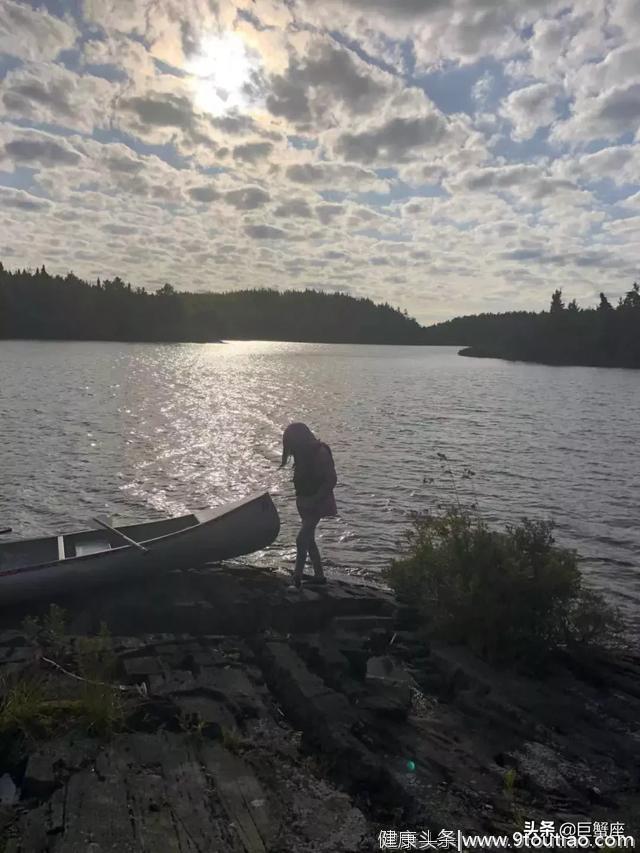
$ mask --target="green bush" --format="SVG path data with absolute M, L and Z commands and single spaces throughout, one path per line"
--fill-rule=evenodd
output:
M 31 642 L 47 648 L 54 652 L 61 652 L 64 648 L 67 639 L 66 634 L 67 612 L 56 604 L 50 604 L 48 612 L 40 618 L 29 615 L 22 621 L 22 629 Z
M 430 636 L 468 645 L 477 654 L 491 661 L 539 660 L 555 649 L 574 644 L 607 644 L 616 641 L 622 629 L 620 617 L 598 594 L 583 587 L 575 552 L 557 546 L 554 542 L 551 523 L 526 520 L 503 531 L 493 530 L 474 512 L 458 505 L 438 514 L 416 515 L 403 552 L 386 572 L 387 579 L 400 600 L 418 607 Z

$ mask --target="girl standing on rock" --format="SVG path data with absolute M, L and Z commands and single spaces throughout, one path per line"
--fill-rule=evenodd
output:
M 311 559 L 314 571 L 314 582 L 320 584 L 326 583 L 320 554 L 315 540 L 315 530 L 321 518 L 337 515 L 337 509 L 333 490 L 337 482 L 337 478 L 332 453 L 328 445 L 317 439 L 307 425 L 297 422 L 289 425 L 283 433 L 283 447 L 281 469 L 285 466 L 290 457 L 294 458 L 294 481 L 297 508 L 300 515 L 302 524 L 296 539 L 297 556 L 293 578 L 294 585 L 299 588 L 301 583 L 307 556 Z

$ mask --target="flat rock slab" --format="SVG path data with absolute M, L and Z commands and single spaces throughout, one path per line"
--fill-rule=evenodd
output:
M 313 778 L 298 761 L 288 769 L 273 755 L 252 750 L 245 756 L 228 751 L 220 742 L 203 740 L 184 734 L 120 735 L 100 751 L 93 765 L 77 771 L 47 801 L 21 813 L 5 848 L 13 853 L 77 853 L 87 851 L 123 853 L 257 853 L 293 849 L 310 853 L 318 850 L 356 852 L 367 828 L 367 822 L 345 795 L 339 794 L 334 788 Z M 260 773 L 268 783 L 274 778 L 274 764 L 280 774 L 275 791 L 258 777 Z M 349 817 L 353 844 L 348 842 L 342 820 Z M 323 798 L 313 798 L 318 785 L 323 787 Z M 325 836 L 317 840 L 318 820 Z M 307 822 L 303 802 L 312 810 Z M 333 838 L 347 842 L 340 847 Z
M 211 567 L 200 570 L 167 573 L 152 584 L 135 581 L 125 586 L 103 588 L 99 597 L 67 597 L 56 602 L 65 609 L 70 617 L 70 632 L 78 634 L 97 633 L 101 622 L 106 622 L 112 634 L 128 637 L 144 634 L 199 635 L 220 633 L 247 636 L 266 629 L 275 629 L 282 632 L 319 630 L 337 616 L 391 616 L 394 610 L 394 602 L 389 593 L 375 587 L 332 580 L 324 587 L 294 591 L 288 589 L 291 581 L 281 575 L 269 572 L 244 571 L 240 568 Z M 26 615 L 45 615 L 48 609 L 48 602 L 0 614 L 4 626 L 15 631 L 14 646 L 20 641 L 18 629 Z
M 127 712 L 124 730 L 105 739 L 89 737 L 80 724 L 62 725 L 51 738 L 27 745 L 18 730 L 0 737 L 0 767 L 5 768 L 4 799 L 19 801 L 0 808 L 4 853 L 199 853 L 222 850 L 238 853 L 353 853 L 376 849 L 379 827 L 416 830 L 460 827 L 471 832 L 512 832 L 524 814 L 528 820 L 550 820 L 562 814 L 582 820 L 625 820 L 630 833 L 640 833 L 637 804 L 640 799 L 640 662 L 630 654 L 611 661 L 562 659 L 543 681 L 490 669 L 463 649 L 427 644 L 405 615 L 397 622 L 389 595 L 374 588 L 337 583 L 299 594 L 286 589 L 286 580 L 268 573 L 216 570 L 173 574 L 147 594 L 133 588 L 71 613 L 72 627 L 108 621 L 119 668 L 113 679 L 129 688 L 144 682 L 149 694 L 125 693 Z M 32 676 L 47 672 L 47 683 L 66 697 L 77 682 L 38 661 L 39 650 L 17 630 L 0 634 L 0 665 Z M 71 651 L 61 662 L 72 671 L 76 664 Z
M 412 693 L 416 686 L 413 677 L 402 667 L 397 664 L 389 655 L 368 658 L 365 681 L 368 688 L 368 694 L 363 698 L 362 703 L 364 707 L 375 712 L 404 718 L 408 715 L 412 701 Z
M 232 754 L 219 744 L 211 743 L 204 746 L 201 753 L 207 771 L 210 775 L 230 821 L 230 825 L 236 834 L 246 853 L 265 853 L 270 847 L 275 833 L 269 813 L 268 801 L 265 792 L 248 765 L 240 758 Z
M 20 799 L 20 792 L 12 778 L 8 773 L 4 773 L 0 778 L 0 806 L 12 806 Z
M 130 677 L 135 677 L 162 674 L 163 670 L 160 660 L 154 656 L 146 656 L 144 657 L 131 657 L 124 660 L 123 665 L 126 675 Z

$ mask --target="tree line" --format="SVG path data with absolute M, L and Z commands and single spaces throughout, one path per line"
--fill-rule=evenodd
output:
M 640 368 L 640 287 L 636 282 L 614 307 L 604 293 L 600 293 L 599 304 L 591 308 L 580 308 L 575 299 L 566 304 L 561 289 L 553 293 L 549 310 L 544 312 L 512 312 L 461 317 L 426 328 L 423 342 L 430 344 L 466 345 L 460 354 L 481 357 L 492 357 L 553 364 Z
M 210 342 L 227 338 L 363 344 L 462 345 L 464 355 L 559 364 L 640 367 L 640 287 L 636 283 L 614 306 L 603 293 L 596 308 L 580 308 L 574 299 L 565 305 L 561 289 L 553 293 L 549 310 L 537 313 L 520 311 L 463 316 L 426 328 L 397 308 L 340 293 L 263 289 L 210 293 L 178 292 L 168 283 L 153 293 L 125 282 L 119 277 L 89 283 L 70 272 L 64 276 L 50 274 L 46 269 L 8 271 L 0 262 L 0 338 L 22 338 L 60 340 L 179 341 Z
M 51 275 L 43 265 L 40 269 L 8 271 L 0 262 L 0 338 L 67 340 L 174 341 L 212 342 L 227 338 L 341 343 L 418 344 L 422 342 L 423 327 L 398 309 L 366 299 L 312 290 L 304 291 L 261 289 L 216 293 L 178 292 L 168 283 L 154 293 L 127 283 L 118 277 L 90 283 L 69 272 L 66 276 Z

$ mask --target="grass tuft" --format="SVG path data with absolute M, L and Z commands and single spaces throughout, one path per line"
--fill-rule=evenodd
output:
M 97 636 L 77 638 L 75 645 L 75 657 L 70 663 L 65 660 L 66 665 L 79 679 L 67 674 L 47 671 L 19 675 L 0 685 L 0 734 L 19 733 L 29 739 L 43 738 L 71 726 L 80 726 L 93 734 L 106 737 L 123 727 L 125 715 L 123 696 L 117 685 L 113 684 L 116 673 L 116 658 L 107 626 L 103 623 Z M 35 619 L 25 620 L 25 627 L 34 641 L 39 643 L 47 655 L 68 656 L 68 640 L 64 632 L 64 611 L 52 604 L 47 616 L 40 620 Z

